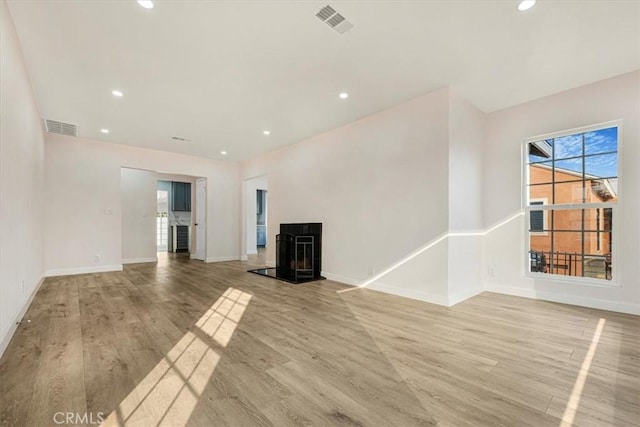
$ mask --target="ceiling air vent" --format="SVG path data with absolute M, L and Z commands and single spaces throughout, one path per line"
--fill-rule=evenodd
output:
M 354 25 L 345 19 L 345 17 L 335 11 L 331 6 L 327 5 L 320 10 L 316 15 L 321 21 L 325 22 L 328 26 L 332 28 L 338 33 L 342 35 L 353 27 Z
M 323 21 L 325 21 L 330 17 L 336 13 L 336 12 L 331 6 L 327 5 L 319 11 L 316 15 L 319 18 Z
M 44 119 L 46 131 L 52 133 L 64 135 L 78 137 L 78 126 L 76 125 L 48 119 Z
M 172 136 L 172 139 L 178 141 L 188 142 L 192 141 L 190 139 L 176 136 Z

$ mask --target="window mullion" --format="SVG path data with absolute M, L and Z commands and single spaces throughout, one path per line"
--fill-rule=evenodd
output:
M 605 202 L 596 202 L 594 203 L 590 203 L 566 204 L 552 205 L 554 204 L 535 205 L 534 209 L 530 206 L 525 206 L 524 209 L 528 211 L 529 210 L 576 210 L 583 209 L 604 208 L 608 208 L 617 206 L 617 203 Z
M 585 269 L 585 211 L 584 207 L 581 211 L 581 276 L 584 277 Z M 584 205 L 586 202 L 586 170 L 586 160 L 584 156 L 585 152 L 585 133 L 582 133 L 581 137 L 582 147 L 582 204 Z
M 550 257 L 549 266 L 549 273 L 553 275 L 554 265 L 554 256 L 553 258 L 554 250 L 555 231 L 554 220 L 554 212 L 552 209 L 550 212 L 550 248 L 549 259 Z M 555 195 L 556 191 L 555 184 L 555 166 L 556 162 L 555 157 L 556 141 L 553 137 L 551 147 L 552 169 L 552 174 L 551 178 L 552 182 L 552 204 L 555 205 L 556 203 L 556 199 Z

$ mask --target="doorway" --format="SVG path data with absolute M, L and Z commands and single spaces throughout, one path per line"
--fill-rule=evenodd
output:
M 256 224 L 256 245 L 258 249 L 262 248 L 266 248 L 267 242 L 267 222 L 266 224 L 267 216 L 267 190 L 257 189 L 256 192 L 256 215 L 257 219 Z
M 166 190 L 157 190 L 157 203 L 156 222 L 157 252 L 168 252 L 168 237 L 169 227 L 168 222 L 169 200 L 169 192 Z
M 157 215 L 157 252 L 180 253 L 195 258 L 198 250 L 198 243 L 196 239 L 198 222 L 204 229 L 206 222 L 206 217 L 202 217 L 199 222 L 196 217 L 198 201 L 196 199 L 196 182 L 202 178 L 184 175 L 157 173 L 158 210 Z
M 268 223 L 268 207 L 267 194 L 268 190 L 267 175 L 249 179 L 245 181 L 245 225 L 244 223 L 245 233 L 246 255 L 255 255 L 260 252 L 265 253 L 267 247 L 276 242 L 269 242 Z
M 168 259 L 168 253 L 199 259 L 206 259 L 206 185 L 206 178 L 195 176 L 162 173 L 155 171 L 121 167 L 120 181 L 121 193 L 121 221 L 122 263 L 156 262 L 159 258 Z M 201 192 L 196 197 L 196 188 Z M 197 228 L 201 228 L 201 232 L 197 233 Z

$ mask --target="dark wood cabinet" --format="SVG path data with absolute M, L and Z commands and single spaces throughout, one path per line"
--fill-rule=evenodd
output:
M 174 211 L 191 211 L 191 183 L 176 182 L 172 182 L 172 187 L 171 210 Z
M 174 252 L 189 252 L 189 236 L 190 230 L 189 232 L 190 227 L 188 226 L 177 225 L 177 226 L 172 227 L 174 235 L 173 237 L 173 242 Z

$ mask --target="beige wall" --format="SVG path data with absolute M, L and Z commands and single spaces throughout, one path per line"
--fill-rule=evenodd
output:
M 0 4 L 0 49 L 1 53 L 0 76 L 0 227 L 0 356 L 6 347 L 16 327 L 16 323 L 25 312 L 31 297 L 41 279 L 44 270 L 43 253 L 43 220 L 45 213 L 42 202 L 43 192 L 44 145 L 40 116 L 13 23 L 6 2 L 2 0 Z
M 252 159 L 241 164 L 243 179 L 267 175 L 269 188 L 268 221 L 268 242 L 274 242 L 281 223 L 294 222 L 323 222 L 323 271 L 327 276 L 347 283 L 360 284 L 391 267 L 448 230 L 448 177 L 449 90 L 439 90 L 296 144 Z M 445 304 L 448 300 L 447 246 L 445 241 L 378 281 L 373 288 Z M 275 261 L 275 246 L 270 244 L 267 248 L 267 259 L 272 265 Z
M 207 261 L 220 261 L 240 258 L 240 193 L 239 168 L 236 163 L 219 161 L 86 139 L 47 134 L 46 138 L 45 185 L 45 203 L 48 209 L 45 225 L 45 259 L 47 274 L 72 274 L 80 272 L 117 270 L 121 268 L 122 256 L 121 220 L 122 211 L 120 174 L 123 167 L 207 178 Z
M 323 273 L 330 278 L 395 294 L 447 305 L 457 302 L 481 291 L 482 239 L 479 235 L 463 236 L 449 235 L 449 231 L 476 232 L 482 228 L 481 168 L 484 114 L 449 89 L 442 89 L 280 150 L 263 155 L 242 163 L 242 179 L 266 175 L 269 183 L 269 241 L 273 243 L 281 222 L 323 222 Z M 268 262 L 275 263 L 274 245 L 267 247 Z
M 126 168 L 121 168 L 120 184 L 121 192 L 121 209 L 122 263 L 152 262 L 157 259 L 156 216 L 157 206 L 157 173 L 150 171 Z

